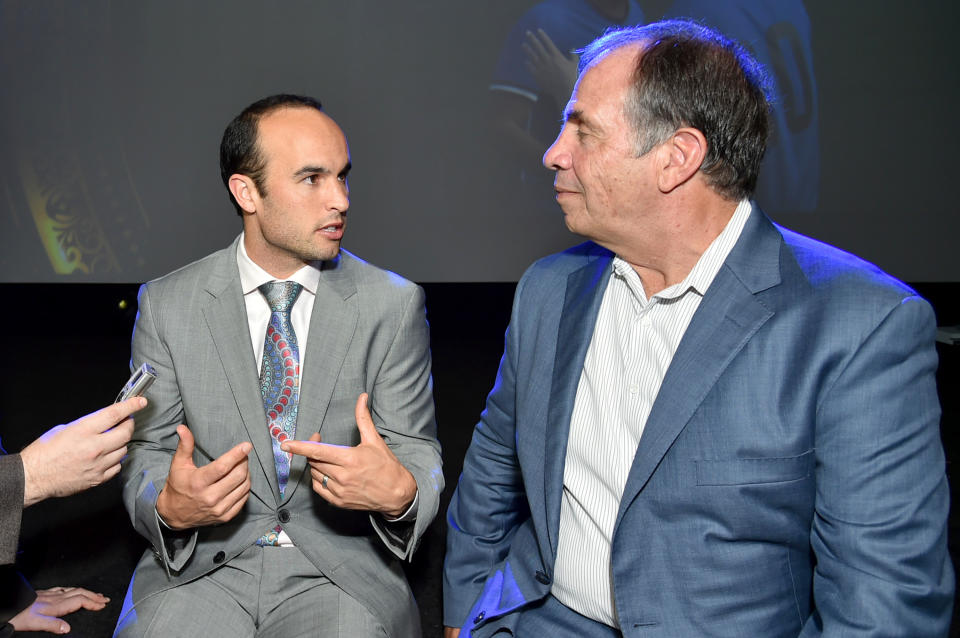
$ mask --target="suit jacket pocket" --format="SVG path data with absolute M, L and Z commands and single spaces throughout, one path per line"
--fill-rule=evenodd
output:
M 711 460 L 705 459 L 695 460 L 697 481 L 697 486 L 711 486 L 763 484 L 795 481 L 809 477 L 813 471 L 814 457 L 814 450 L 811 449 L 797 456 L 783 457 Z

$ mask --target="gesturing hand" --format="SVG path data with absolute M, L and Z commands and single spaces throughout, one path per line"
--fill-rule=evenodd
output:
M 66 496 L 98 485 L 110 479 L 120 471 L 120 464 L 127 452 L 126 445 L 132 436 L 134 424 L 129 415 L 147 405 L 146 398 L 136 397 L 107 407 L 69 423 L 52 428 L 29 445 L 20 454 L 24 471 L 24 505 L 28 506 L 50 497 Z
M 250 482 L 247 456 L 253 448 L 251 442 L 241 442 L 207 465 L 199 468 L 193 463 L 194 437 L 186 425 L 178 425 L 177 430 L 180 440 L 172 461 L 165 486 L 158 496 L 156 508 L 165 523 L 175 529 L 185 529 L 226 522 L 238 514 L 249 496 Z
M 315 432 L 308 441 L 286 441 L 280 446 L 284 451 L 304 456 L 309 461 L 314 491 L 333 505 L 347 509 L 377 511 L 393 517 L 402 515 L 415 498 L 417 488 L 415 478 L 398 460 L 383 440 L 376 429 L 367 407 L 367 394 L 363 393 L 358 398 L 355 410 L 355 417 L 361 440 L 357 446 L 350 447 L 321 443 L 320 434 Z M 327 476 L 326 487 L 322 484 Z
M 68 587 L 57 587 L 49 589 L 36 591 L 37 597 L 33 604 L 16 615 L 10 621 L 16 632 L 37 631 L 65 634 L 71 630 L 69 624 L 58 617 L 77 611 L 82 608 L 95 611 L 103 609 L 110 599 L 104 596 L 82 588 Z

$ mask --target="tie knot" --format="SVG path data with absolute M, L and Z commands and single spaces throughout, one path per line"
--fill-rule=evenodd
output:
M 271 312 L 288 312 L 302 289 L 302 285 L 293 281 L 285 281 L 281 282 L 270 282 L 259 286 L 259 289 L 269 304 Z

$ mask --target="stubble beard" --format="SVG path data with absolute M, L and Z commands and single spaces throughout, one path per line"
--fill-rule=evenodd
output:
M 304 264 L 333 260 L 339 255 L 341 242 L 339 241 L 334 242 L 320 238 L 303 238 L 292 232 L 282 232 L 278 233 L 264 232 L 263 239 L 278 253 L 284 253 L 290 257 Z

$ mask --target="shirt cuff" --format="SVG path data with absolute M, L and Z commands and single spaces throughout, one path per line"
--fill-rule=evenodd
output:
M 388 517 L 384 515 L 383 519 L 385 523 L 408 522 L 415 521 L 418 511 L 419 491 L 417 491 L 413 500 L 405 512 L 398 517 L 394 518 Z
M 156 519 L 162 527 L 166 529 L 174 532 L 179 531 L 183 530 L 176 530 L 169 525 L 162 517 L 156 509 L 155 510 Z

